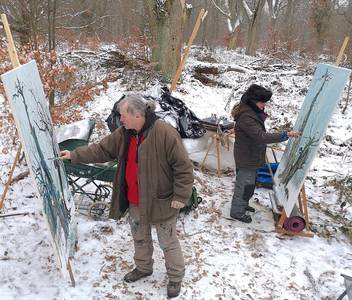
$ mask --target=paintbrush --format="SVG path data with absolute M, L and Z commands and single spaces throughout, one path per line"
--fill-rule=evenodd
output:
M 45 160 L 62 160 L 58 157 L 50 157 L 52 158 L 48 158 Z

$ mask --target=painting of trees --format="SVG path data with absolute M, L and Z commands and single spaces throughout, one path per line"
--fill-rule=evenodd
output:
M 300 137 L 289 141 L 274 178 L 274 188 L 275 196 L 285 209 L 286 215 L 290 215 L 298 196 L 303 183 L 320 145 L 331 117 L 344 89 L 346 83 L 350 75 L 351 70 L 324 64 L 319 64 L 316 69 L 314 76 L 293 129 L 301 133 Z
M 72 252 L 72 242 L 75 241 L 74 210 L 74 203 L 68 185 L 62 161 L 53 159 L 54 157 L 58 157 L 59 149 L 54 133 L 47 101 L 46 101 L 38 70 L 35 61 L 32 61 L 27 64 L 21 66 L 2 75 L 1 78 L 4 84 L 6 94 L 9 99 L 14 117 L 26 155 L 26 159 L 37 188 L 38 196 L 42 203 L 44 215 L 47 221 L 52 238 L 53 245 L 58 257 L 63 274 L 68 277 L 67 265 Z

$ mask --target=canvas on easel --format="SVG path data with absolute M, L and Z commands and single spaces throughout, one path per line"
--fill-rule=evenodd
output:
M 301 133 L 300 137 L 290 140 L 281 160 L 277 171 L 274 177 L 274 184 L 273 189 L 277 200 L 284 208 L 286 216 L 290 216 L 293 208 L 297 201 L 298 197 L 306 176 L 312 163 L 327 128 L 329 121 L 340 98 L 352 70 L 325 64 L 319 64 L 316 69 L 307 94 L 293 129 Z
M 69 278 L 73 281 L 70 259 L 76 238 L 74 222 L 74 204 L 72 196 L 69 190 L 62 160 L 54 159 L 59 156 L 59 148 L 56 140 L 48 106 L 35 60 L 28 63 L 20 66 L 2 75 L 1 78 L 4 84 L 6 94 L 9 100 L 25 153 L 27 162 L 36 185 L 38 195 L 42 202 L 43 212 L 48 224 L 61 269 L 66 279 Z

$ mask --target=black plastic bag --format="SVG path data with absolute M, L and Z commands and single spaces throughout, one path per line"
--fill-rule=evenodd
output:
M 205 129 L 199 118 L 195 115 L 193 111 L 186 107 L 185 103 L 181 100 L 172 96 L 171 96 L 170 92 L 167 87 L 163 87 L 162 90 L 161 100 L 159 100 L 160 107 L 165 111 L 169 111 L 174 112 L 178 117 L 178 130 L 182 138 L 199 138 L 203 136 L 205 132 Z
M 125 97 L 125 95 L 123 95 L 114 105 L 110 114 L 106 120 L 105 121 L 107 124 L 110 131 L 110 132 L 114 132 L 113 131 L 121 126 L 120 118 L 120 114 L 118 110 L 118 105 Z

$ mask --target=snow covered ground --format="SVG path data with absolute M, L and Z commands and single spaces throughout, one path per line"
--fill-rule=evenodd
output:
M 352 275 L 352 249 L 350 240 L 340 231 L 341 221 L 324 213 L 327 209 L 351 222 L 352 210 L 349 203 L 341 209 L 342 198 L 333 183 L 351 174 L 352 166 L 352 108 L 348 107 L 345 114 L 340 113 L 345 102 L 343 98 L 331 121 L 325 138 L 306 181 L 310 218 L 315 236 L 311 238 L 282 236 L 274 232 L 268 189 L 257 188 L 252 204 L 256 207 L 252 224 L 247 225 L 227 219 L 234 183 L 233 173 L 217 176 L 212 172 L 195 171 L 196 179 L 195 184 L 203 201 L 196 210 L 187 215 L 180 214 L 177 227 L 186 262 L 186 274 L 179 299 L 335 299 L 344 289 L 341 273 Z M 155 240 L 154 275 L 135 283 L 125 284 L 122 279 L 125 273 L 133 268 L 133 244 L 127 220 L 123 219 L 117 222 L 110 220 L 97 221 L 83 214 L 77 214 L 78 228 L 78 248 L 74 258 L 76 287 L 72 287 L 62 280 L 61 273 L 57 268 L 49 234 L 31 178 L 26 177 L 11 186 L 2 214 L 22 213 L 28 214 L 0 218 L 0 299 L 166 299 L 166 287 L 167 281 L 162 253 Z M 273 100 L 268 110 L 270 117 L 267 122 L 267 128 L 279 128 L 289 123 L 293 124 L 302 103 L 313 73 L 315 63 L 298 61 L 285 62 L 265 56 L 249 57 L 233 52 L 217 49 L 211 52 L 200 49 L 192 49 L 192 53 L 177 89 L 173 95 L 182 99 L 201 118 L 214 114 L 229 117 L 230 109 L 249 85 L 255 82 L 272 88 L 274 93 Z M 124 93 L 128 93 L 126 86 L 121 79 L 110 85 L 106 92 L 97 97 L 83 108 L 81 118 L 97 117 L 100 124 L 107 117 L 115 101 Z M 17 148 L 11 143 L 14 130 L 8 128 L 8 122 L 4 117 L 1 121 L 0 146 L 0 192 L 2 193 Z M 194 78 L 195 66 L 214 66 L 231 70 L 215 75 L 206 75 L 222 84 L 207 86 Z M 153 82 L 142 92 L 148 95 L 157 95 L 160 90 L 160 84 Z M 92 140 L 96 141 L 109 130 L 101 126 L 93 133 Z M 16 168 L 15 175 L 25 171 L 27 167 L 23 161 Z M 4 99 L 0 96 L 0 115 L 5 116 Z

